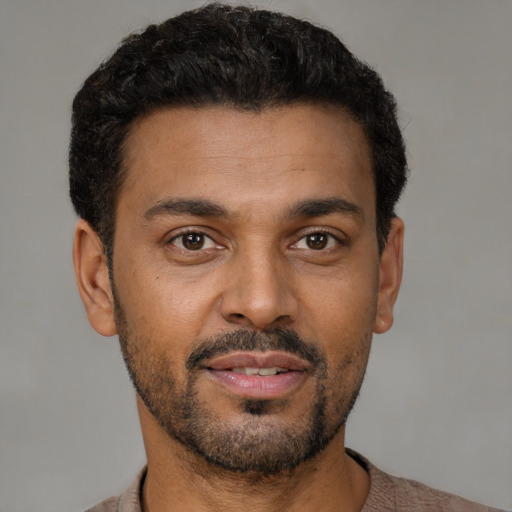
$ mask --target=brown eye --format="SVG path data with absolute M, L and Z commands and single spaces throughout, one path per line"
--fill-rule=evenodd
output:
M 191 231 L 177 236 L 172 239 L 169 243 L 181 249 L 188 251 L 199 251 L 205 249 L 211 249 L 217 246 L 216 245 L 215 242 L 207 235 L 201 232 L 195 232 Z
M 328 244 L 329 240 L 329 235 L 322 233 L 315 233 L 306 236 L 305 238 L 306 244 L 309 249 L 316 250 L 320 250 L 326 248 Z
M 330 233 L 321 231 L 316 231 L 318 232 L 313 232 L 302 237 L 293 247 L 295 249 L 307 250 L 311 251 L 320 251 L 332 249 L 341 244 L 340 240 L 336 237 Z
M 182 244 L 185 249 L 192 250 L 198 250 L 202 249 L 204 245 L 205 239 L 204 235 L 200 233 L 189 233 L 182 236 Z

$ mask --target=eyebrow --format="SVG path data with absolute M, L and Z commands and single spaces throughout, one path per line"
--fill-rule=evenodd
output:
M 327 215 L 336 213 L 349 214 L 354 214 L 358 216 L 363 216 L 363 212 L 362 208 L 353 203 L 341 198 L 327 198 L 325 199 L 313 199 L 300 202 L 294 206 L 291 212 L 291 217 L 314 217 Z
M 228 213 L 226 209 L 215 203 L 205 199 L 166 199 L 159 202 L 144 213 L 143 217 L 147 220 L 151 220 L 153 217 L 164 214 L 169 215 L 178 215 L 183 214 L 201 217 L 227 217 Z
M 156 216 L 163 215 L 189 215 L 198 217 L 225 218 L 232 216 L 227 209 L 218 204 L 206 199 L 191 199 L 169 198 L 161 201 L 146 211 L 143 215 L 144 220 L 150 220 Z M 341 198 L 326 198 L 324 199 L 310 199 L 299 202 L 292 207 L 288 216 L 291 218 L 303 218 L 323 216 L 336 213 L 349 214 L 354 214 L 358 216 L 363 216 L 363 212 L 362 208 L 353 203 Z

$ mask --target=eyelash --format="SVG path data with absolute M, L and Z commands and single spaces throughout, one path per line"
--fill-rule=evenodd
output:
M 166 245 L 172 245 L 183 251 L 190 252 L 198 252 L 204 249 L 203 245 L 195 250 L 184 247 L 184 243 L 186 235 L 197 235 L 202 237 L 204 243 L 210 241 L 212 247 L 208 247 L 205 249 L 209 249 L 215 246 L 220 247 L 213 238 L 203 231 L 199 229 L 189 229 L 176 235 L 175 235 L 166 242 Z M 181 239 L 181 247 L 175 243 L 177 241 Z
M 343 246 L 347 245 L 345 240 L 338 236 L 328 231 L 319 229 L 317 230 L 313 230 L 305 234 L 294 244 L 291 246 L 294 248 L 300 249 L 299 244 L 304 241 L 304 243 L 308 244 L 308 237 L 320 236 L 327 237 L 326 246 L 318 248 L 306 247 L 303 249 L 309 250 L 313 252 L 329 252 L 335 248 L 335 246 Z

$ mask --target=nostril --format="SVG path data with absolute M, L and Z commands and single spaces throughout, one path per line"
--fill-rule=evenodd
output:
M 230 313 L 226 319 L 230 322 L 234 324 L 240 325 L 244 325 L 248 326 L 253 324 L 252 323 L 248 317 L 241 313 Z

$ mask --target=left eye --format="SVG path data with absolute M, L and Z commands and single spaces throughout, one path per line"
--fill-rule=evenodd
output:
M 307 235 L 303 237 L 295 244 L 295 248 L 300 249 L 318 250 L 322 250 L 331 248 L 335 246 L 337 242 L 336 238 L 334 236 L 324 232 L 315 232 Z
M 171 244 L 181 249 L 189 251 L 197 251 L 203 249 L 207 249 L 216 247 L 215 242 L 208 236 L 203 233 L 199 232 L 187 232 L 189 233 L 182 234 L 175 237 L 170 241 Z

